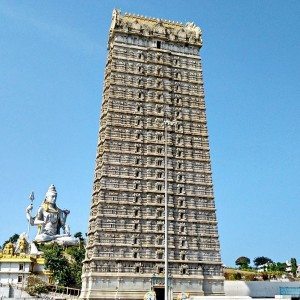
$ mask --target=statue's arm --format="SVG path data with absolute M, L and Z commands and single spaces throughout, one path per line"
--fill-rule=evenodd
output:
M 43 211 L 43 209 L 41 206 L 38 210 L 36 217 L 34 219 L 34 225 L 41 225 L 45 223 Z
M 65 226 L 67 217 L 70 212 L 69 210 L 60 210 L 60 217 L 61 225 L 64 226 Z
M 33 205 L 31 203 L 26 209 L 26 217 L 27 219 L 30 224 L 30 225 L 34 225 L 34 217 L 31 216 L 31 213 L 33 209 Z
M 71 212 L 68 210 L 60 210 L 60 223 L 61 227 L 63 230 L 64 234 L 68 234 L 69 233 L 69 229 L 67 224 L 66 223 L 67 215 Z

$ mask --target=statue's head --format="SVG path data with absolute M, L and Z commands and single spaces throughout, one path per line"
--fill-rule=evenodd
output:
M 48 189 L 47 194 L 46 192 L 46 197 L 45 202 L 52 204 L 56 204 L 56 202 L 57 194 L 55 186 L 52 184 Z

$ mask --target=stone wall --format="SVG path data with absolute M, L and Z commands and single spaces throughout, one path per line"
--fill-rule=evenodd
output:
M 253 298 L 273 298 L 277 295 L 279 295 L 279 287 L 300 287 L 300 282 L 281 282 L 275 281 L 277 282 L 263 281 L 225 281 L 224 285 L 225 295 L 228 296 L 249 296 Z

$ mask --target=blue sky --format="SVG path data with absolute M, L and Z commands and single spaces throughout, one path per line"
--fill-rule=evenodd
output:
M 0 186 L 1 190 L 0 243 L 16 232 L 20 233 L 28 230 L 24 210 L 29 203 L 28 196 L 32 190 L 36 193 L 35 208 L 40 204 L 49 185 L 53 183 L 57 186 L 59 207 L 71 209 L 69 221 L 73 233 L 79 231 L 86 232 L 91 196 L 104 68 L 107 53 L 106 46 L 112 11 L 115 7 L 132 13 L 184 22 L 193 21 L 202 28 L 204 44 L 200 52 L 202 56 L 215 193 L 223 262 L 227 265 L 233 265 L 236 258 L 242 255 L 250 257 L 267 256 L 276 261 L 283 261 L 291 257 L 300 258 L 298 254 L 300 244 L 298 234 L 300 226 L 299 152 L 300 40 L 300 1 L 216 1 L 212 0 L 168 1 L 12 1 L 1 0 L 0 5 L 0 132 Z

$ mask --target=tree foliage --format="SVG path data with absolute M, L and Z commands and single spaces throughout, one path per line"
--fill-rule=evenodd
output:
M 27 280 L 27 286 L 25 289 L 28 294 L 32 296 L 40 296 L 43 292 L 43 294 L 48 293 L 47 284 L 37 276 L 35 275 L 30 275 Z
M 76 232 L 74 235 L 74 237 L 79 239 L 79 246 L 82 247 L 83 247 L 84 241 L 83 235 L 82 232 Z
M 248 257 L 242 256 L 238 258 L 237 258 L 235 262 L 236 265 L 238 266 L 242 269 L 247 269 L 249 268 L 250 260 Z
M 82 282 L 81 278 L 82 272 L 82 263 L 85 257 L 85 251 L 84 247 L 77 247 L 73 246 L 66 249 L 66 253 L 70 255 L 71 256 L 73 260 L 70 266 L 71 269 L 71 273 L 75 281 L 75 284 L 77 287 L 81 287 L 81 282 Z
M 297 263 L 296 258 L 291 258 L 290 263 L 291 261 L 291 271 L 294 277 L 296 277 L 297 273 Z
M 82 234 L 82 232 L 76 232 L 74 235 L 74 237 L 80 239 L 80 240 L 83 239 Z
M 253 261 L 253 262 L 256 267 L 261 266 L 268 263 L 273 263 L 273 262 L 270 258 L 262 256 L 260 257 L 256 257 Z
M 70 271 L 68 267 L 68 263 L 67 259 L 63 256 L 63 248 L 57 245 L 53 245 L 55 246 L 51 249 L 44 250 L 45 264 L 46 269 L 50 270 L 54 279 L 59 285 L 66 286 L 72 286 L 74 283 L 70 275 Z
M 276 262 L 278 263 L 275 262 L 271 263 L 270 263 L 267 268 L 267 271 L 272 272 L 278 273 L 279 274 L 283 274 L 286 270 L 287 265 L 286 263 Z
M 16 243 L 19 238 L 19 234 L 15 234 L 17 233 L 14 234 L 7 240 L 3 243 L 2 248 L 3 250 L 5 246 L 5 245 L 10 242 L 12 243 Z
M 69 247 L 64 250 L 63 247 L 55 244 L 50 247 L 45 245 L 42 250 L 43 250 L 45 259 L 45 265 L 46 269 L 50 270 L 55 281 L 58 285 L 79 288 L 81 288 L 82 260 L 83 261 L 85 253 L 85 249 L 75 246 Z
M 85 257 L 85 249 L 81 248 L 79 248 L 76 246 L 71 246 L 73 247 L 69 247 L 64 251 L 68 254 L 71 255 L 71 256 L 77 264 L 81 264 Z

